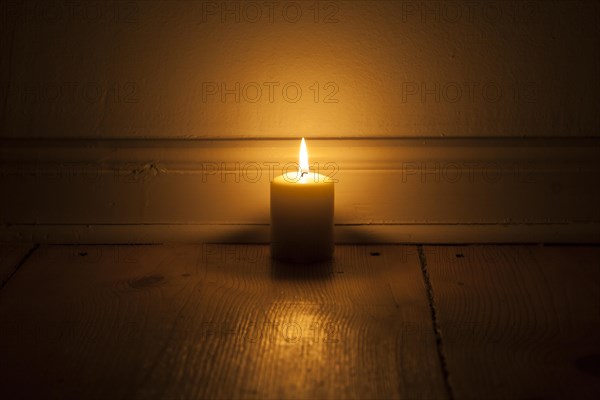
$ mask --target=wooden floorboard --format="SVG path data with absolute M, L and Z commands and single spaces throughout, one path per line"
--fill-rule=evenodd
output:
M 600 247 L 482 246 L 426 246 L 424 250 L 428 274 L 434 297 L 436 321 L 441 335 L 442 353 L 449 375 L 450 386 L 455 399 L 600 399 Z
M 0 293 L 0 398 L 142 399 L 147 398 L 367 398 L 446 399 L 447 395 L 437 350 L 426 289 L 422 277 L 417 249 L 413 246 L 337 246 L 334 263 L 312 266 L 287 266 L 271 262 L 267 245 L 165 245 L 161 246 L 42 246 L 36 250 Z
M 22 244 L 0 243 L 0 288 L 3 287 L 29 253 L 35 246 L 31 244 Z

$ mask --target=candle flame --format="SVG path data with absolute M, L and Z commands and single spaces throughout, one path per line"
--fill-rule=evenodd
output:
M 302 139 L 300 148 L 299 159 L 300 174 L 302 175 L 305 173 L 309 173 L 309 167 L 307 149 L 306 145 L 305 140 L 303 137 Z

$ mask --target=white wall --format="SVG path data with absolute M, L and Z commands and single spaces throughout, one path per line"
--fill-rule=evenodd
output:
M 299 137 L 308 137 L 311 161 L 339 168 L 336 196 L 337 241 L 436 242 L 600 242 L 600 194 L 595 183 L 599 176 L 600 110 L 600 3 L 596 1 L 254 1 L 13 1 L 0 1 L 0 90 L 0 190 L 7 194 L 0 199 L 0 240 L 49 242 L 232 241 L 268 241 L 268 164 L 295 162 Z M 239 174 L 248 162 L 262 166 L 262 178 L 255 182 L 218 180 L 223 170 Z M 206 175 L 206 166 L 219 166 L 215 174 Z M 480 179 L 469 179 L 474 170 Z
M 508 0 L 484 1 L 280 1 L 276 2 L 166 1 L 64 1 L 2 1 L 2 89 L 5 95 L 2 111 L 2 136 L 7 137 L 311 137 L 502 136 L 598 136 L 600 102 L 599 9 L 598 1 Z M 222 95 L 224 89 L 237 90 L 237 94 Z

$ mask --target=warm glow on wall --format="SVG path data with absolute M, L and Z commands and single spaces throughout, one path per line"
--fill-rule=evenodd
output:
M 4 133 L 17 137 L 72 137 L 83 134 L 92 137 L 292 137 L 309 134 L 314 137 L 425 136 L 523 136 L 596 135 L 598 130 L 595 95 L 600 92 L 600 82 L 592 78 L 600 68 L 597 54 L 595 13 L 559 2 L 543 8 L 538 2 L 472 2 L 366 1 L 327 2 L 116 2 L 119 11 L 86 17 L 65 12 L 27 16 L 42 22 L 15 25 L 10 57 L 11 83 L 6 99 Z M 568 35 L 546 31 L 544 20 L 579 27 Z

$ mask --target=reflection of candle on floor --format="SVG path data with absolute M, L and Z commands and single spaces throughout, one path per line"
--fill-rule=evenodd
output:
M 334 185 L 328 177 L 314 172 L 309 171 L 308 157 L 304 137 L 301 143 L 299 171 L 295 172 L 288 172 L 275 178 L 271 183 L 270 205 L 271 213 L 271 254 L 274 259 L 295 262 L 313 262 L 331 260 L 334 248 L 333 235 L 334 195 Z

